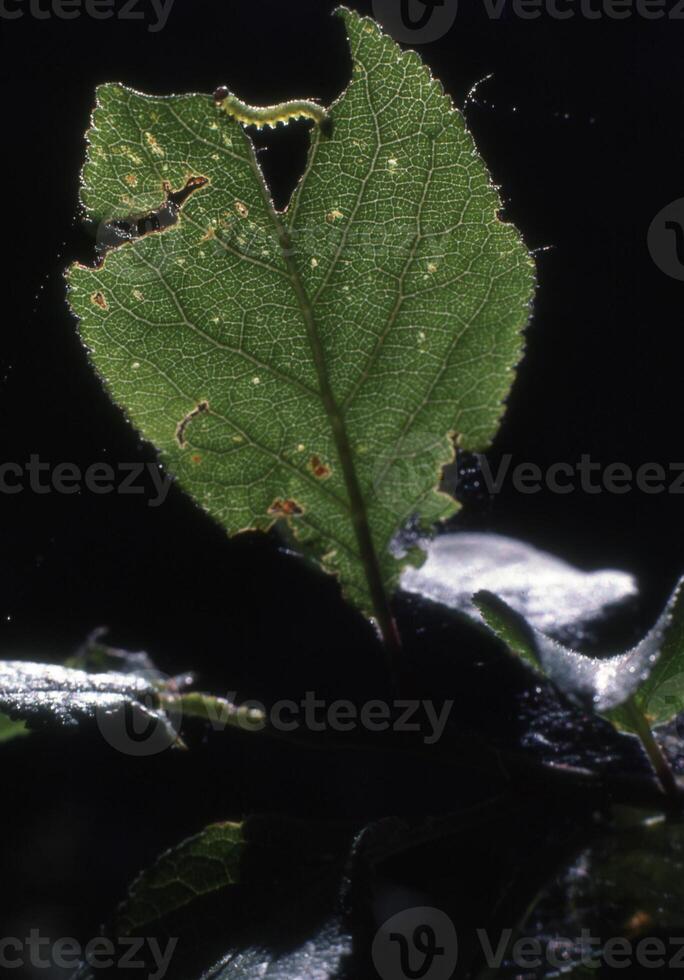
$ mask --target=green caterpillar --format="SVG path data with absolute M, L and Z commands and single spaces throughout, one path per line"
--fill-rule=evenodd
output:
M 214 93 L 214 100 L 216 105 L 243 125 L 252 125 L 258 128 L 269 127 L 275 128 L 278 123 L 286 123 L 291 119 L 306 118 L 314 121 L 325 135 L 330 135 L 331 119 L 327 111 L 317 103 L 307 100 L 296 100 L 265 107 L 255 107 L 242 102 L 226 86 L 221 86 Z

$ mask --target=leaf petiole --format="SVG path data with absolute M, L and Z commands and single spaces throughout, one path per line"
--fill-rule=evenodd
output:
M 645 716 L 632 696 L 622 705 L 621 709 L 639 738 L 665 794 L 676 808 L 680 809 L 683 801 L 682 793 L 669 763 L 654 735 Z

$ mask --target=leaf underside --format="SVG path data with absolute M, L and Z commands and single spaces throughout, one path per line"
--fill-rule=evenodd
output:
M 652 726 L 666 723 L 684 711 L 684 577 L 678 583 L 657 622 L 641 641 L 630 650 L 608 657 L 589 656 L 560 643 L 534 627 L 498 597 L 488 592 L 480 592 L 473 599 L 490 629 L 519 657 L 538 673 L 547 677 L 562 691 L 610 718 L 619 727 L 627 731 L 634 731 L 630 718 L 620 707 L 631 698 Z
M 401 578 L 401 589 L 455 609 L 481 624 L 483 618 L 471 599 L 474 594 L 483 590 L 495 594 L 542 632 L 570 646 L 576 646 L 606 620 L 615 609 L 637 595 L 637 587 L 633 576 L 611 568 L 588 572 L 576 568 L 557 557 L 518 540 L 493 533 L 459 531 L 439 535 L 423 544 L 428 557 L 421 568 L 405 568 Z
M 208 181 L 185 200 L 176 220 L 161 232 L 146 234 L 109 251 L 98 268 L 75 266 L 69 272 L 69 298 L 93 362 L 112 395 L 182 485 L 231 534 L 287 521 L 299 541 L 339 578 L 347 597 L 369 614 L 368 558 L 359 542 L 359 523 L 369 526 L 383 586 L 394 588 L 402 565 L 388 548 L 395 533 L 412 514 L 428 525 L 454 512 L 455 502 L 436 491 L 442 466 L 453 458 L 453 437 L 468 450 L 486 448 L 496 431 L 520 353 L 534 285 L 533 264 L 515 229 L 498 218 L 501 202 L 462 118 L 414 52 L 404 53 L 368 19 L 342 9 L 354 63 L 351 83 L 331 109 L 332 135 L 314 129 L 306 170 L 285 213 L 275 212 L 247 132 L 203 94 L 151 98 L 116 84 L 98 88 L 81 198 L 89 218 L 98 223 L 145 214 L 164 205 L 164 183 L 176 194 L 194 177 Z

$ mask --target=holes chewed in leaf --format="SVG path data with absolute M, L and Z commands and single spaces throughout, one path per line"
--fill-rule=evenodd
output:
M 292 523 L 297 544 L 338 577 L 346 598 L 377 621 L 390 646 L 397 641 L 387 595 L 395 588 L 404 562 L 388 545 L 412 513 L 423 528 L 452 515 L 456 504 L 438 489 L 442 468 L 454 458 L 451 433 L 459 432 L 459 446 L 481 452 L 495 435 L 520 355 L 534 287 L 533 262 L 515 229 L 495 218 L 501 203 L 461 115 L 417 56 L 404 53 L 369 20 L 342 8 L 353 64 L 350 83 L 331 111 L 335 129 L 327 139 L 314 127 L 310 161 L 285 210 L 275 209 L 248 131 L 236 123 L 237 103 L 217 107 L 207 94 L 147 96 L 120 85 L 99 86 L 80 198 L 90 217 L 115 214 L 131 193 L 125 175 L 136 175 L 135 200 L 141 210 L 157 203 L 155 192 L 165 177 L 179 188 L 190 173 L 207 177 L 212 190 L 186 205 L 173 235 L 156 235 L 110 254 L 101 269 L 71 268 L 69 298 L 82 337 L 111 394 L 189 494 L 232 535 L 301 513 Z M 211 404 L 211 420 L 197 421 L 198 431 L 211 428 L 211 446 L 194 445 L 181 461 L 191 431 L 177 425 L 202 397 Z M 247 110 L 247 122 L 276 123 L 296 106 Z M 106 323 L 89 299 L 95 288 L 105 291 L 112 310 Z M 146 365 L 133 383 L 131 360 Z M 169 196 L 165 217 L 182 203 Z M 202 453 L 203 465 L 192 465 L 194 452 Z
M 176 224 L 182 207 L 190 196 L 196 191 L 206 186 L 209 182 L 207 177 L 190 177 L 184 187 L 177 191 L 172 191 L 170 183 L 164 182 L 163 187 L 165 199 L 159 208 L 138 216 L 132 216 L 122 219 L 114 219 L 103 224 L 98 232 L 97 251 L 102 256 L 108 251 L 119 246 L 128 241 L 133 241 L 152 233 L 162 232 Z

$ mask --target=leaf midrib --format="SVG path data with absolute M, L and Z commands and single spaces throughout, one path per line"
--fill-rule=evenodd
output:
M 267 212 L 273 225 L 305 327 L 319 384 L 319 394 L 331 428 L 349 501 L 351 519 L 359 550 L 358 557 L 364 569 L 375 616 L 386 643 L 391 645 L 394 632 L 392 616 L 377 553 L 372 535 L 365 502 L 356 470 L 352 451 L 342 412 L 336 401 L 328 373 L 325 354 L 318 329 L 313 307 L 294 257 L 291 239 L 273 204 L 257 160 L 251 140 L 248 150 L 250 164 Z

